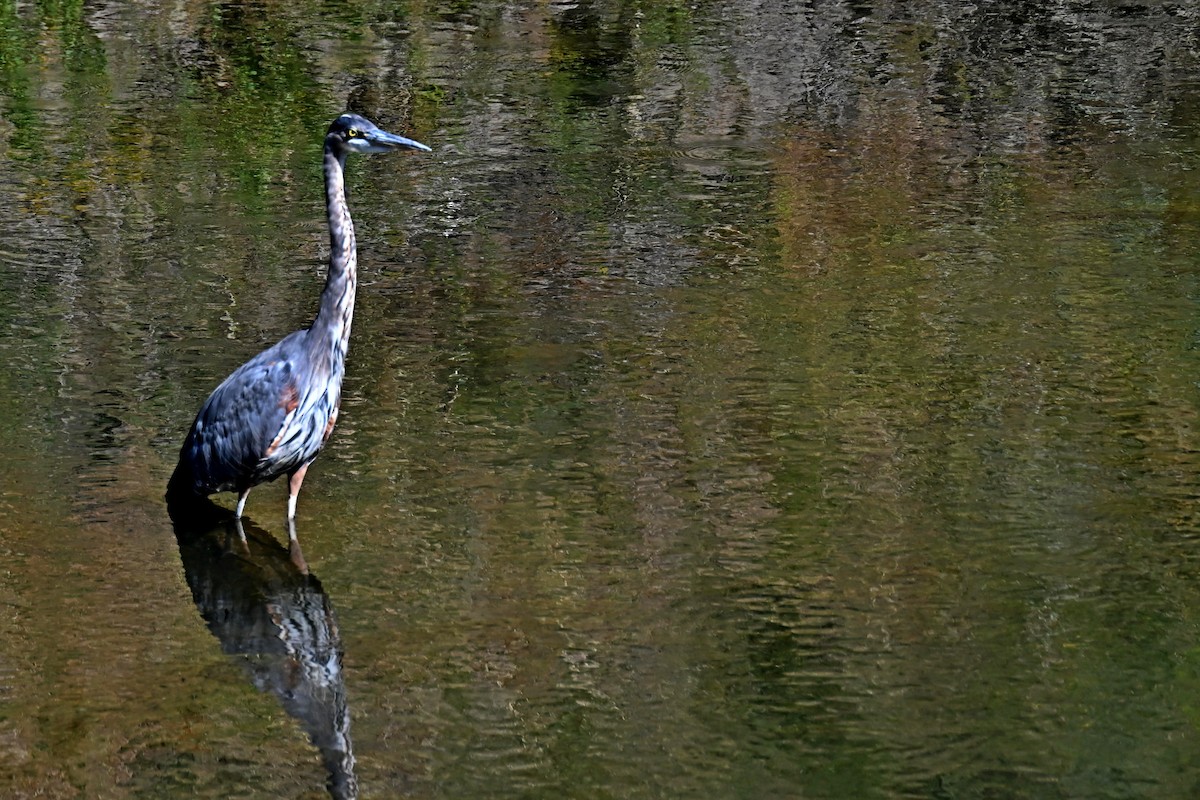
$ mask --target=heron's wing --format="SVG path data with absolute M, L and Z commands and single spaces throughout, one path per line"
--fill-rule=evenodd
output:
M 297 334 L 293 334 L 239 367 L 212 393 L 201 409 L 193 426 L 191 441 L 192 458 L 209 489 L 214 491 L 239 488 L 238 484 L 250 485 L 266 477 L 259 474 L 262 461 L 271 455 L 272 446 L 286 430 L 295 412 L 298 396 L 297 387 L 299 348 L 295 346 Z

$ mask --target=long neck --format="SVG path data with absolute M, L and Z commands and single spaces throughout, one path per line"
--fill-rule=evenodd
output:
M 330 357 L 333 369 L 340 371 L 347 350 L 353 317 L 357 279 L 356 273 L 357 263 L 355 232 L 346 199 L 344 179 L 345 154 L 339 155 L 327 144 L 324 153 L 324 175 L 331 250 L 327 280 L 321 295 L 318 314 L 309 332 L 308 341 L 311 353 L 318 357 Z

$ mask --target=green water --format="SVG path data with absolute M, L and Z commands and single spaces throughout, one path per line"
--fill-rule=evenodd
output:
M 989 3 L 529 2 L 159 3 L 0 3 L 0 624 L 0 795 L 18 798 L 324 797 L 330 770 L 344 779 L 335 796 L 481 798 L 1185 798 L 1200 790 L 1200 403 L 1200 62 L 1200 17 L 1186 4 Z M 348 107 L 432 146 L 435 153 L 353 160 L 348 181 L 360 248 L 360 290 L 339 427 L 306 478 L 296 525 L 309 575 L 286 552 L 285 487 L 273 483 L 251 493 L 244 549 L 231 522 L 169 519 L 162 494 L 185 431 L 206 394 L 243 359 L 312 319 L 327 254 L 319 158 L 324 127 Z

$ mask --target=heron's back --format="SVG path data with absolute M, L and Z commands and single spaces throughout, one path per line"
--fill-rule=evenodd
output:
M 336 418 L 342 375 L 340 369 L 315 370 L 304 344 L 308 331 L 297 331 L 240 366 L 210 395 L 201 408 L 184 443 L 173 483 L 179 488 L 190 483 L 191 490 L 200 496 L 222 491 L 241 491 L 296 470 L 316 457 Z

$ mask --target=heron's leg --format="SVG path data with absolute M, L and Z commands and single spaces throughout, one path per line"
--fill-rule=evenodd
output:
M 251 488 L 247 488 L 239 494 L 239 498 L 236 506 L 235 515 L 238 520 L 242 517 L 244 508 L 250 489 Z
M 297 497 L 309 464 L 305 463 L 289 475 L 288 520 L 294 520 L 296 507 Z M 290 535 L 294 536 L 294 528 L 289 528 Z
M 242 521 L 240 517 L 236 517 L 234 521 L 239 540 L 239 551 L 244 554 L 248 554 L 248 545 Z
M 300 545 L 295 529 L 295 524 L 294 519 L 288 519 L 289 545 L 289 556 L 291 561 L 299 570 L 303 574 L 308 574 L 309 570 Z

